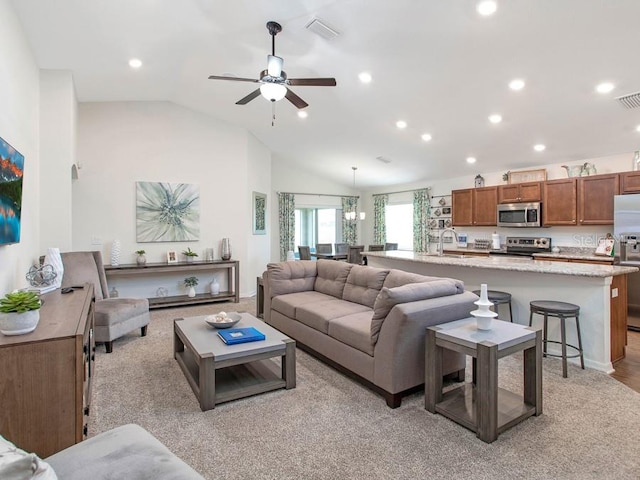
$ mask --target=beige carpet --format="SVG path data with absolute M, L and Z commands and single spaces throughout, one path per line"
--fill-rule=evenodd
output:
M 254 298 L 235 303 L 154 310 L 147 338 L 132 334 L 114 343 L 114 353 L 105 355 L 103 346 L 98 347 L 90 422 L 90 436 L 125 423 L 140 423 L 207 479 L 421 479 L 426 478 L 521 479 L 640 479 L 640 395 L 600 372 L 570 366 L 568 379 L 563 379 L 558 359 L 544 359 L 544 415 L 529 419 L 502 434 L 494 444 L 484 444 L 473 433 L 443 417 L 426 412 L 421 393 L 406 398 L 399 409 L 389 409 L 382 398 L 301 351 L 297 351 L 297 389 L 281 390 L 220 405 L 204 413 L 172 355 L 172 318 L 206 314 L 221 310 L 255 312 Z M 521 355 L 500 360 L 500 385 L 519 392 L 521 383 Z

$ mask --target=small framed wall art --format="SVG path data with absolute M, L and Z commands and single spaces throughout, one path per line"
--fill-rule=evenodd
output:
M 177 263 L 178 261 L 177 252 L 171 250 L 167 252 L 167 263 L 171 264 L 172 263 Z
M 508 172 L 508 184 L 512 184 L 528 182 L 542 181 L 546 181 L 547 175 L 546 169 L 538 169 L 536 170 L 528 170 L 524 171 Z
M 252 204 L 253 206 L 253 235 L 266 235 L 266 203 L 267 195 L 262 193 L 257 192 L 253 192 Z

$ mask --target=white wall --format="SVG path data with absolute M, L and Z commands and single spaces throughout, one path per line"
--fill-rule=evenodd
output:
M 79 105 L 77 161 L 82 165 L 80 178 L 73 183 L 73 250 L 101 250 L 106 263 L 110 262 L 112 241 L 119 239 L 122 245 L 120 263 L 135 263 L 135 250 L 146 249 L 148 262 L 165 262 L 167 250 L 184 251 L 188 246 L 202 257 L 205 249 L 214 247 L 216 258 L 220 258 L 220 242 L 223 237 L 230 237 L 233 258 L 240 261 L 240 293 L 247 296 L 255 291 L 255 276 L 262 271 L 269 257 L 267 240 L 249 240 L 251 232 L 251 189 L 269 190 L 268 170 L 269 152 L 244 130 L 168 102 L 112 102 L 108 103 L 84 103 Z M 200 193 L 200 241 L 194 242 L 136 243 L 135 203 L 136 185 L 138 181 L 198 184 Z M 145 282 L 110 281 L 110 285 L 117 287 L 121 295 L 154 296 L 159 285 L 167 288 L 170 294 L 183 294 L 182 278 L 151 277 Z M 196 292 L 205 292 L 213 275 L 202 275 Z M 226 283 L 221 272 L 218 280 L 224 290 Z
M 40 75 L 40 151 L 41 171 L 40 200 L 40 252 L 46 252 L 47 247 L 58 247 L 62 251 L 72 250 L 72 183 L 71 168 L 75 161 L 76 149 L 77 107 L 73 79 L 70 71 L 41 70 Z
M 477 238 L 491 238 L 491 234 L 496 231 L 500 234 L 501 242 L 505 242 L 506 236 L 543 236 L 552 237 L 552 245 L 595 248 L 597 244 L 597 239 L 609 232 L 613 233 L 612 226 L 578 226 L 574 227 L 525 228 L 469 227 L 457 227 L 457 231 L 467 233 L 470 242 Z M 372 190 L 363 194 L 364 205 L 367 212 L 373 211 L 373 203 L 372 194 L 376 194 L 430 187 L 432 195 L 448 195 L 453 190 L 473 187 L 475 176 L 479 173 L 484 177 L 486 186 L 506 184 L 502 177 L 505 171 L 485 173 L 480 171 L 479 167 L 469 166 L 470 173 L 464 176 L 420 182 Z M 585 162 L 591 162 L 596 166 L 598 174 L 604 174 L 631 170 L 633 156 L 633 152 L 626 154 L 595 158 L 572 163 L 571 165 L 579 165 Z M 529 169 L 547 169 L 547 180 L 567 178 L 566 170 L 558 163 L 536 166 Z M 373 243 L 373 231 L 372 216 L 370 214 L 364 224 L 365 244 Z
M 23 199 L 21 215 L 21 243 L 0 247 L 0 295 L 17 288 L 26 286 L 25 274 L 38 256 L 40 231 L 39 221 L 39 181 L 40 173 L 38 141 L 39 106 L 38 69 L 28 43 L 20 26 L 18 18 L 8 0 L 0 0 L 0 136 L 24 155 L 25 163 L 23 186 Z

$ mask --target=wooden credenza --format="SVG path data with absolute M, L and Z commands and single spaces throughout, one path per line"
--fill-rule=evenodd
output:
M 43 458 L 53 454 L 86 438 L 95 350 L 93 334 L 94 322 L 94 294 L 92 285 L 86 283 L 84 288 L 62 295 L 59 290 L 43 295 L 43 303 L 37 328 L 29 334 L 14 336 L 0 335 L 0 433 L 21 448 L 37 454 Z

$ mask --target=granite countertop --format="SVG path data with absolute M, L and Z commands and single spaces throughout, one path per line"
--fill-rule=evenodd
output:
M 614 257 L 598 255 L 594 255 L 595 248 L 575 247 L 560 247 L 560 251 L 556 253 L 552 252 L 538 253 L 533 253 L 532 256 L 539 259 L 550 258 L 573 259 L 580 260 L 601 261 L 609 261 L 614 264 Z M 467 253 L 472 254 L 490 254 L 495 250 L 479 249 L 472 248 L 445 248 L 443 249 L 445 253 L 463 254 Z M 506 254 L 506 248 L 504 247 L 500 251 Z
M 528 257 L 482 256 L 467 256 L 462 258 L 453 256 L 419 253 L 398 250 L 396 251 L 366 252 L 367 256 L 386 258 L 401 261 L 426 263 L 471 268 L 478 268 L 564 275 L 591 277 L 609 277 L 637 272 L 639 268 L 630 266 L 602 265 L 583 263 L 561 262 L 538 259 L 532 259 Z M 464 253 L 464 249 L 458 249 L 459 253 Z

